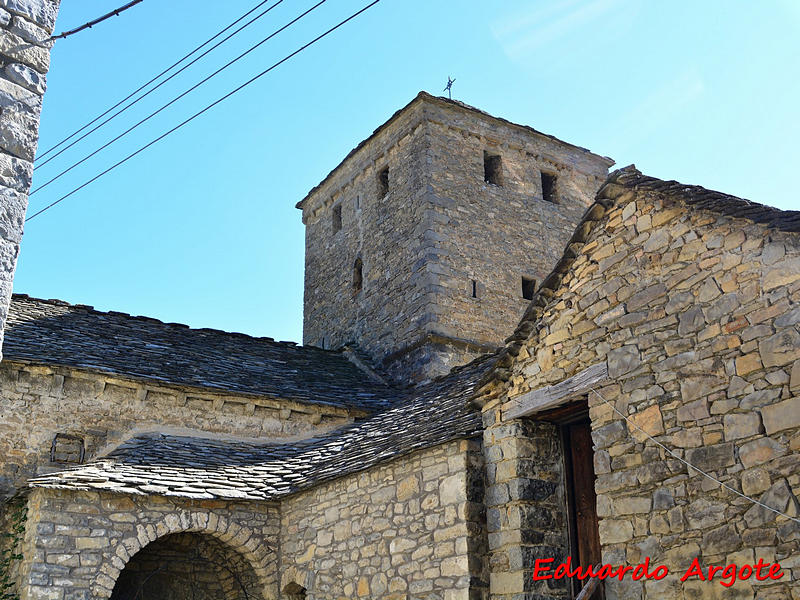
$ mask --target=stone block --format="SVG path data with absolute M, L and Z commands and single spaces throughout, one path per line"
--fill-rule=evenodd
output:
M 794 328 L 787 328 L 772 336 L 760 342 L 758 346 L 761 360 L 765 367 L 781 366 L 792 363 L 800 357 L 800 334 Z
M 48 31 L 52 33 L 58 11 L 59 2 L 56 0 L 0 0 L 0 5 L 11 12 L 22 16 Z
M 680 385 L 681 395 L 685 403 L 711 394 L 716 391 L 723 389 L 727 386 L 727 381 L 720 377 L 712 375 L 704 375 L 700 376 L 692 376 L 682 379 Z
M 634 345 L 625 345 L 621 347 L 610 351 L 607 356 L 609 377 L 613 379 L 621 376 L 637 368 L 641 363 L 640 353 L 638 348 Z
M 747 495 L 752 496 L 762 493 L 771 487 L 771 479 L 768 473 L 763 469 L 754 469 L 745 472 L 741 477 L 742 488 L 742 492 Z
M 756 435 L 761 432 L 761 419 L 759 415 L 754 413 L 736 414 L 728 414 L 724 416 L 724 430 L 725 440 L 728 441 L 749 437 Z
M 800 427 L 800 397 L 795 397 L 767 406 L 761 407 L 761 414 L 766 432 L 770 435 L 777 432 Z
M 639 441 L 645 441 L 650 436 L 657 436 L 664 433 L 663 419 L 659 405 L 656 404 L 632 415 L 628 417 L 635 427 L 631 427 L 630 432 L 633 437 Z
M 629 312 L 633 312 L 647 306 L 651 306 L 658 300 L 666 295 L 667 289 L 665 285 L 660 282 L 650 286 L 641 291 L 634 294 L 629 298 L 626 304 Z
M 687 450 L 686 456 L 689 463 L 706 472 L 718 470 L 735 464 L 734 451 L 734 445 L 731 443 L 724 443 Z
M 706 399 L 699 399 L 680 406 L 676 412 L 677 419 L 682 422 L 702 420 L 709 417 L 708 402 Z M 697 393 L 691 390 L 688 393 L 692 394 Z
M 612 544 L 621 543 L 629 541 L 633 538 L 633 525 L 631 521 L 622 519 L 602 519 L 599 524 L 599 528 L 601 544 Z
M 741 445 L 739 451 L 739 458 L 745 468 L 749 468 L 766 463 L 777 457 L 784 455 L 787 451 L 786 447 L 774 439 L 767 437 L 763 437 Z

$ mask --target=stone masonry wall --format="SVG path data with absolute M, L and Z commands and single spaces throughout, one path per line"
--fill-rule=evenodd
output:
M 540 281 L 554 265 L 575 225 L 607 173 L 611 160 L 452 102 L 422 95 L 338 167 L 331 176 L 303 202 L 303 219 L 306 226 L 306 263 L 303 343 L 333 347 L 353 341 L 398 381 L 429 379 L 498 346 L 517 323 L 527 303 L 522 296 L 522 275 Z M 501 157 L 502 184 L 496 185 L 484 182 L 484 155 L 486 151 Z M 557 176 L 556 203 L 542 200 L 541 170 Z M 362 263 L 363 287 L 354 289 L 354 266 L 358 258 Z M 388 166 L 388 194 L 380 195 L 379 173 Z
M 278 506 L 260 503 L 184 500 L 179 498 L 128 496 L 113 494 L 37 489 L 30 495 L 27 529 L 23 552 L 21 599 L 26 600 L 101 600 L 109 598 L 120 573 L 130 559 L 149 544 L 173 534 L 190 532 L 209 537 L 245 562 L 257 579 L 261 598 L 276 599 L 280 520 Z
M 46 87 L 45 76 L 49 68 L 51 42 L 47 41 L 53 30 L 60 0 L 0 0 L 0 349 L 12 291 L 14 273 L 20 246 L 33 170 L 33 162 L 38 140 L 38 130 L 43 96 Z
M 492 119 L 475 118 L 449 108 L 432 105 L 426 107 L 430 153 L 427 176 L 431 191 L 427 198 L 432 210 L 432 237 L 427 250 L 437 268 L 428 277 L 437 292 L 435 318 L 430 330 L 444 336 L 464 339 L 496 347 L 513 331 L 529 302 L 522 297 L 522 276 L 532 277 L 538 284 L 554 267 L 577 223 L 607 175 L 608 161 L 582 150 Z M 502 184 L 498 185 L 484 182 L 484 152 L 501 157 Z M 555 203 L 543 200 L 541 171 L 557 176 Z M 477 298 L 472 298 L 472 279 L 477 283 Z
M 162 431 L 190 431 L 249 438 L 296 439 L 314 436 L 352 421 L 353 417 L 347 410 L 268 398 L 236 396 L 202 390 L 147 383 L 76 369 L 38 366 L 5 361 L 0 364 L 0 453 L 4 458 L 0 463 L 0 498 L 21 486 L 28 476 L 67 466 L 79 458 L 82 446 L 85 461 L 129 438 L 136 432 Z M 56 462 L 50 461 L 55 435 L 61 436 L 57 441 Z
M 568 519 L 563 481 L 565 477 L 562 442 L 556 425 L 521 419 L 508 423 L 494 423 L 495 414 L 491 411 L 486 413 L 484 437 L 484 450 L 486 458 L 486 500 L 491 598 L 527 599 L 532 598 L 553 600 L 570 598 L 565 580 L 533 581 L 530 570 L 537 559 L 554 558 L 558 565 L 568 554 Z
M 411 343 L 417 330 L 423 329 L 426 306 L 432 301 L 420 280 L 424 270 L 424 252 L 419 241 L 425 233 L 423 174 L 426 142 L 419 108 L 406 113 L 349 161 L 347 167 L 306 201 L 303 211 L 303 220 L 306 226 L 304 322 L 304 343 L 332 349 L 353 341 L 377 359 L 393 345 L 389 338 L 401 344 Z M 353 267 L 359 256 L 363 263 L 363 289 L 357 293 L 353 288 Z M 389 193 L 379 198 L 378 172 L 389 166 Z M 341 230 L 334 231 L 332 213 L 337 206 L 341 212 Z
M 607 194 L 615 203 L 599 221 L 543 313 L 539 328 L 519 351 L 510 381 L 485 409 L 488 422 L 502 423 L 502 404 L 524 393 L 562 380 L 607 359 L 610 379 L 597 390 L 623 414 L 678 455 L 737 490 L 796 518 L 800 513 L 800 245 L 798 235 L 684 206 L 681 201 L 658 194 L 609 189 Z M 732 493 L 674 459 L 623 420 L 593 392 L 589 396 L 595 454 L 597 503 L 604 563 L 635 565 L 646 557 L 669 568 L 671 574 L 663 580 L 608 582 L 606 598 L 690 599 L 795 599 L 800 571 L 800 526 Z M 695 556 L 704 566 L 779 561 L 786 575 L 778 581 L 740 581 L 730 588 L 692 578 L 682 584 L 679 579 Z M 513 597 L 493 587 L 492 598 Z M 523 577 L 530 578 L 533 563 L 527 563 Z
M 288 498 L 282 503 L 282 527 L 281 590 L 292 584 L 306 588 L 308 599 L 325 600 L 361 598 L 393 600 L 479 600 L 486 597 L 486 542 L 483 509 L 483 468 L 479 441 L 464 440 L 449 443 L 404 457 L 362 473 L 345 477 Z

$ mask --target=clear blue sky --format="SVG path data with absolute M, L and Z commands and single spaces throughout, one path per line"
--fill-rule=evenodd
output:
M 422 89 L 439 95 L 448 75 L 455 77 L 454 98 L 614 158 L 620 167 L 633 162 L 648 175 L 694 183 L 783 208 L 800 208 L 797 192 L 800 130 L 800 1 L 749 1 L 655 2 L 631 0 L 484 1 L 383 0 L 377 6 L 184 129 L 27 224 L 15 284 L 17 292 L 186 323 L 300 341 L 302 328 L 303 228 L 295 204 L 361 140 Z M 128 12 L 55 45 L 41 123 L 40 151 L 49 147 L 256 4 L 256 0 L 145 0 Z M 365 0 L 330 0 L 305 19 L 122 141 L 30 199 L 29 215 L 366 4 Z M 285 0 L 279 7 L 108 127 L 36 172 L 34 184 L 40 184 L 314 3 L 309 0 Z M 123 0 L 63 0 L 57 30 L 69 29 L 123 4 Z

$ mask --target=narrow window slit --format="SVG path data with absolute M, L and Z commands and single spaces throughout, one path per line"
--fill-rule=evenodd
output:
M 332 222 L 333 232 L 336 233 L 342 229 L 342 208 L 341 204 L 334 207 L 332 211 Z
M 532 300 L 535 292 L 536 284 L 536 280 L 530 277 L 522 276 L 522 297 L 526 300 Z
M 557 179 L 556 175 L 543 172 L 541 172 L 541 178 L 543 199 L 548 202 L 557 203 L 556 188 Z
M 378 198 L 381 199 L 387 195 L 389 191 L 389 168 L 385 166 L 378 174 Z
M 362 290 L 363 286 L 363 264 L 362 260 L 359 256 L 355 261 L 353 269 L 353 292 L 356 294 Z
M 500 186 L 502 183 L 502 161 L 500 155 L 492 155 L 485 151 L 484 152 L 484 181 L 487 183 Z

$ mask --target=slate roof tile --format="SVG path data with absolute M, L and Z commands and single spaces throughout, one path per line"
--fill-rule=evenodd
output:
M 387 407 L 400 396 L 397 390 L 372 380 L 343 354 L 313 347 L 209 329 L 198 329 L 118 312 L 101 312 L 82 305 L 72 305 L 58 300 L 42 300 L 15 293 L 10 306 L 3 350 L 5 359 L 86 369 L 141 379 L 247 395 L 265 396 L 372 412 Z
M 492 367 L 494 356 L 486 355 L 444 377 L 409 391 L 404 399 L 384 411 L 335 431 L 323 437 L 290 444 L 255 443 L 159 434 L 140 435 L 128 441 L 110 453 L 87 464 L 32 479 L 29 483 L 32 487 L 84 490 L 111 490 L 134 494 L 154 494 L 186 497 L 261 500 L 275 500 L 325 481 L 366 469 L 380 462 L 456 439 L 468 438 L 479 434 L 482 429 L 480 412 L 470 407 L 469 401 L 482 374 Z

